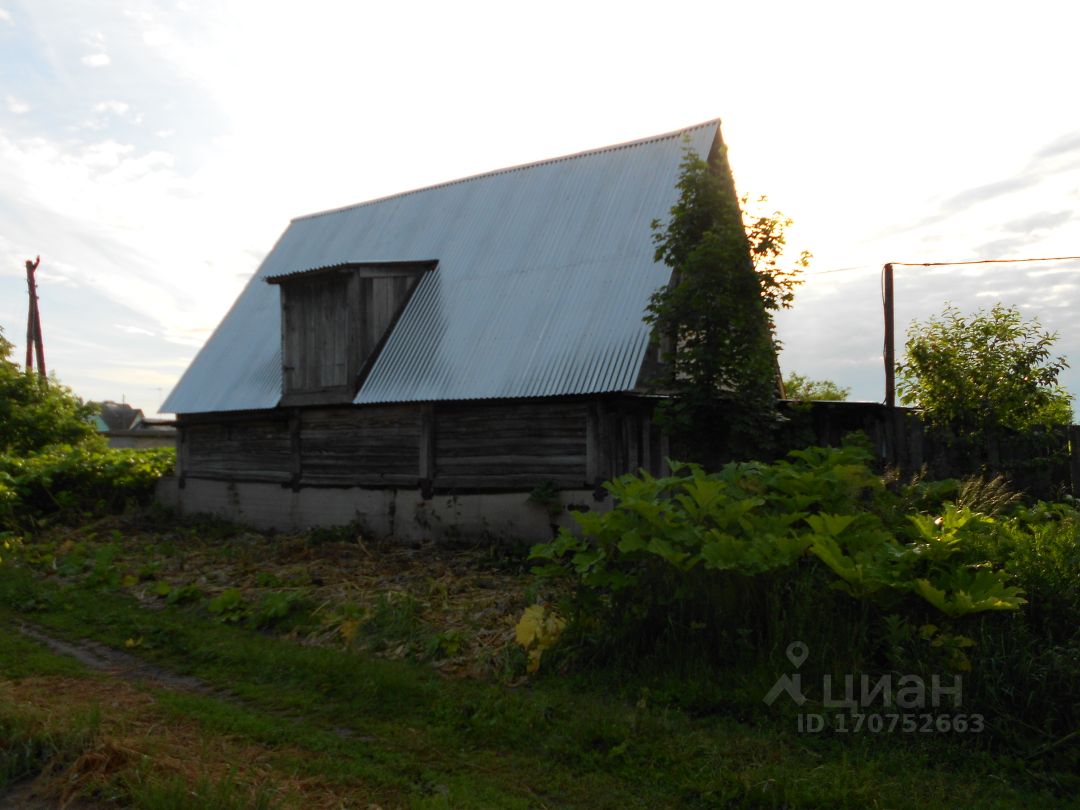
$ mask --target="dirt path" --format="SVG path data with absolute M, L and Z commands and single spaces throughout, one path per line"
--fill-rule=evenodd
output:
M 40 626 L 18 620 L 11 626 L 55 653 L 75 659 L 103 678 L 38 675 L 0 683 L 0 700 L 38 710 L 45 719 L 62 730 L 66 721 L 93 706 L 108 706 L 101 730 L 73 762 L 49 763 L 41 773 L 0 792 L 0 810 L 103 810 L 117 805 L 79 798 L 79 793 L 93 793 L 118 775 L 139 770 L 168 780 L 178 777 L 190 785 L 201 779 L 214 783 L 233 779 L 242 802 L 259 791 L 289 806 L 315 810 L 379 807 L 366 785 L 336 783 L 317 774 L 302 776 L 293 773 L 295 764 L 319 755 L 287 744 L 268 746 L 237 736 L 206 731 L 197 722 L 161 714 L 155 693 L 159 690 L 193 692 L 243 704 L 242 700 L 195 677 L 178 675 L 148 663 L 133 655 L 90 640 L 66 640 L 53 637 Z M 345 739 L 355 736 L 351 729 L 332 729 Z
M 58 654 L 73 658 L 92 670 L 127 681 L 146 683 L 150 685 L 206 693 L 213 691 L 202 681 L 197 678 L 177 675 L 153 666 L 133 656 L 99 643 L 83 639 L 77 642 L 64 641 L 48 635 L 35 625 L 20 621 L 13 625 L 22 634 L 33 639 Z M 53 810 L 61 806 L 66 810 L 104 810 L 104 806 L 76 799 L 65 802 L 55 797 L 39 795 L 39 788 L 34 778 L 16 784 L 0 795 L 0 810 Z
M 56 653 L 73 658 L 92 670 L 133 682 L 143 682 L 156 686 L 208 694 L 217 692 L 200 679 L 176 674 L 152 665 L 134 656 L 96 642 L 84 639 L 73 642 L 58 639 L 46 634 L 40 627 L 21 621 L 14 625 L 21 633 L 37 641 Z

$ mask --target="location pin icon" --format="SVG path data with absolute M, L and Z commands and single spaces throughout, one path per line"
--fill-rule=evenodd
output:
M 808 648 L 806 644 L 800 641 L 796 641 L 788 645 L 786 652 L 787 657 L 797 670 L 804 663 L 808 656 Z

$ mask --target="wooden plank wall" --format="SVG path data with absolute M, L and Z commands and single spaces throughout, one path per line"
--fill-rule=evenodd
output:
M 355 322 L 359 325 L 359 345 L 355 365 L 354 374 L 364 366 L 373 355 L 401 311 L 421 277 L 416 274 L 374 278 L 358 278 L 359 314 Z
M 420 486 L 427 491 L 523 490 L 550 481 L 563 488 L 595 487 L 600 481 L 643 467 L 659 475 L 667 450 L 658 428 L 649 420 L 650 404 L 633 398 L 478 401 L 371 406 L 285 408 L 249 414 L 180 416 L 180 477 L 279 482 L 290 486 Z
M 544 481 L 551 481 L 560 486 L 581 487 L 586 483 L 586 403 L 582 401 L 541 400 L 529 402 L 494 402 L 440 403 L 435 407 L 434 444 L 435 487 L 469 489 L 534 487 Z
M 654 475 L 667 474 L 666 460 L 670 453 L 667 438 L 652 420 L 652 402 L 646 399 L 612 397 L 589 402 L 587 421 L 588 466 L 586 479 L 594 486 L 617 476 L 643 469 Z
M 367 369 L 419 281 L 422 272 L 415 270 L 355 270 L 313 275 L 282 281 L 281 286 L 283 381 L 284 406 L 294 406 L 350 403 L 355 394 L 361 373 Z
M 274 419 L 262 417 L 249 420 L 187 424 L 179 423 L 179 462 L 181 475 L 238 480 L 288 483 L 291 477 L 291 446 L 288 420 L 281 418 Z
M 302 409 L 298 411 L 299 435 L 300 483 L 313 485 L 398 486 L 415 486 L 418 480 L 421 413 L 417 404 L 343 409 Z
M 282 289 L 284 391 L 286 395 L 296 392 L 341 391 L 351 393 L 352 374 L 356 373 L 356 329 L 349 329 L 358 317 L 355 289 L 359 280 L 342 273 L 303 279 L 302 283 L 286 284 Z

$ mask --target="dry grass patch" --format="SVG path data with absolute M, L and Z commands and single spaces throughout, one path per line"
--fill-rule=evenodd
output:
M 168 716 L 159 708 L 153 691 L 107 677 L 70 678 L 43 676 L 0 682 L 0 722 L 19 731 L 0 748 L 50 739 L 56 750 L 42 766 L 32 785 L 32 793 L 55 800 L 61 807 L 80 797 L 106 803 L 200 807 L 307 808 L 323 810 L 393 806 L 397 803 L 360 784 L 335 784 L 323 778 L 299 774 L 297 764 L 319 758 L 317 754 L 286 746 L 266 747 L 231 735 L 209 733 L 198 724 Z

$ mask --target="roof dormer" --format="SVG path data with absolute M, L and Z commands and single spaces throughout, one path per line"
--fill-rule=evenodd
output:
M 351 402 L 423 274 L 436 268 L 437 261 L 412 262 L 347 263 L 268 277 L 266 282 L 280 287 L 282 364 L 282 406 L 346 403 Z

